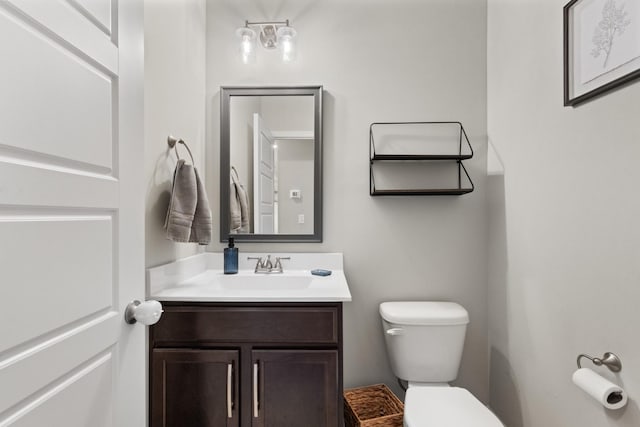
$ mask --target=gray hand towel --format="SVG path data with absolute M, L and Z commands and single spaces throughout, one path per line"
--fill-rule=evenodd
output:
M 230 208 L 230 216 L 231 222 L 230 227 L 232 232 L 239 233 L 249 233 L 249 210 L 248 195 L 244 187 L 240 182 L 236 171 L 234 167 L 232 167 L 231 175 Z
M 194 166 L 194 171 L 197 189 L 197 201 L 193 220 L 191 228 L 190 242 L 196 242 L 201 245 L 205 245 L 211 243 L 212 233 L 212 216 L 207 197 L 205 188 L 199 176 L 197 169 Z
M 205 191 L 194 166 L 186 164 L 181 158 L 177 163 L 174 175 L 171 198 L 165 221 L 165 227 L 168 239 L 178 242 L 196 242 L 202 244 L 207 244 L 211 242 L 212 226 L 211 213 Z
M 249 233 L 249 210 L 248 195 L 246 191 L 242 185 L 238 185 L 237 191 L 241 214 L 241 224 L 240 233 Z
M 231 183 L 230 188 L 230 231 L 238 232 L 241 226 L 241 213 L 239 201 L 237 191 L 237 187 L 235 183 Z

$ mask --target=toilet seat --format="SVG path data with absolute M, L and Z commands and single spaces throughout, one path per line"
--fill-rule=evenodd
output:
M 458 387 L 442 387 L 416 386 L 408 388 L 405 398 L 405 406 L 404 423 L 405 427 L 427 427 L 431 426 L 444 427 L 504 427 L 497 417 L 468 391 Z

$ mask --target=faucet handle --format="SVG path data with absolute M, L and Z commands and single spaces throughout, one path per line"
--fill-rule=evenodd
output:
M 280 272 L 283 272 L 283 267 L 281 261 L 282 260 L 290 260 L 290 257 L 276 257 L 276 262 L 274 266 L 274 269 L 276 269 Z
M 260 268 L 264 268 L 264 262 L 262 258 L 263 257 L 247 257 L 247 260 L 257 260 L 255 268 L 255 270 L 253 271 L 257 272 Z

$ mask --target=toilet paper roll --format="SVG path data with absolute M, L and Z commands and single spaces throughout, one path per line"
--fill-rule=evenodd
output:
M 627 393 L 620 387 L 609 381 L 588 368 L 581 368 L 574 372 L 572 377 L 574 384 L 580 388 L 600 403 L 606 408 L 615 410 L 624 407 L 627 402 Z

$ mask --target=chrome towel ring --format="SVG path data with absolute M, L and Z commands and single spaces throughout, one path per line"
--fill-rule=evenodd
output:
M 186 149 L 187 150 L 192 162 L 192 164 L 195 164 L 195 162 L 191 151 L 188 146 L 184 140 L 176 138 L 170 135 L 169 135 L 167 139 L 167 144 L 168 142 L 169 147 L 174 148 L 177 157 L 180 161 L 180 156 L 177 149 L 177 144 L 182 144 Z

